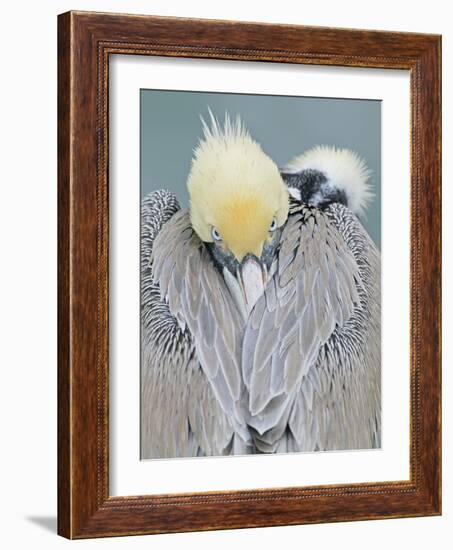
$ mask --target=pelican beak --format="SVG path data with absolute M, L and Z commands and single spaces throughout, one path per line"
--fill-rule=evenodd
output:
M 249 314 L 257 301 L 264 292 L 267 283 L 268 277 L 266 266 L 253 254 L 247 254 L 243 259 L 238 270 L 237 279 L 239 283 L 243 296 L 247 311 Z

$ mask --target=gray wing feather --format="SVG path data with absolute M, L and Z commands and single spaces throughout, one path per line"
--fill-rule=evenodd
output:
M 193 261 L 192 255 L 193 239 L 185 239 L 190 234 L 185 231 L 179 217 L 177 227 L 182 229 L 182 240 L 161 241 L 157 247 L 157 237 L 178 214 L 179 206 L 173 194 L 163 191 L 156 191 L 143 199 L 142 207 L 141 262 L 141 315 L 142 337 L 141 380 L 141 458 L 156 458 L 230 454 L 235 444 L 235 431 L 214 393 L 210 383 L 200 365 L 193 336 L 187 327 L 198 314 L 199 301 L 193 299 L 199 292 L 200 286 L 197 277 L 198 263 Z M 196 277 L 183 280 L 182 269 L 188 261 Z M 163 260 L 173 251 L 179 269 L 173 269 L 171 265 Z M 181 294 L 182 304 L 174 295 L 182 288 L 186 289 Z M 159 275 L 159 282 L 156 278 L 156 270 Z
M 295 402 L 298 406 L 293 407 L 287 430 L 288 445 L 293 450 L 327 450 L 380 447 L 380 258 L 377 249 L 355 216 L 344 206 L 336 204 L 326 209 L 326 215 L 348 247 L 359 270 L 359 278 L 354 277 L 355 289 L 348 287 L 350 295 L 358 297 L 351 314 L 348 308 L 340 314 L 348 317 L 345 322 L 338 324 L 325 345 L 321 347 L 316 362 L 302 381 Z M 344 274 L 344 266 L 350 263 L 351 257 L 340 262 L 340 272 Z
M 335 284 L 332 288 L 318 283 L 321 278 L 318 258 L 322 255 L 326 256 L 325 249 L 326 245 L 325 232 L 330 231 L 332 241 L 336 234 L 328 225 L 319 211 L 300 208 L 293 209 L 282 235 L 283 244 L 279 256 L 279 268 L 273 280 L 269 285 L 260 301 L 264 300 L 266 304 L 260 325 L 255 329 L 252 322 L 246 328 L 244 351 L 254 348 L 254 354 L 243 353 L 243 366 L 246 381 L 251 380 L 249 384 L 251 413 L 255 415 L 262 411 L 267 402 L 280 393 L 292 391 L 308 370 L 316 356 L 320 346 L 325 343 L 326 330 L 319 330 L 324 324 L 326 302 L 340 303 L 347 300 L 353 301 L 347 277 L 352 278 L 359 275 L 357 267 L 351 273 L 337 272 Z M 274 392 L 263 396 L 259 386 L 254 386 L 251 374 L 262 372 L 265 365 L 284 371 L 284 380 L 278 387 L 274 386 Z M 334 260 L 328 268 L 332 270 L 338 270 L 340 254 L 351 254 L 340 239 L 336 239 L 332 256 Z M 285 289 L 285 306 L 280 305 L 281 289 Z M 278 360 L 268 361 L 273 354 Z
M 206 248 L 196 235 L 191 227 L 189 213 L 185 210 L 180 210 L 163 226 L 156 239 L 152 257 L 154 278 L 161 290 L 161 299 L 167 301 L 171 314 L 175 316 L 181 326 L 186 326 L 192 337 L 192 343 L 202 371 L 206 376 L 222 410 L 229 418 L 236 432 L 246 445 L 250 438 L 244 415 L 245 391 L 240 368 L 243 325 L 239 312 L 230 298 L 228 289 L 212 261 Z
M 378 320 L 374 316 L 380 315 L 379 258 L 375 247 L 353 214 L 342 205 L 331 205 L 325 212 L 300 205 L 293 206 L 282 236 L 278 271 L 257 304 L 245 331 L 242 360 L 245 383 L 249 392 L 250 424 L 255 432 L 254 437 L 258 449 L 264 452 L 275 451 L 285 445 L 288 450 L 317 450 L 327 448 L 352 448 L 354 443 L 364 443 L 360 436 L 341 429 L 341 424 L 336 424 L 337 432 L 332 427 L 334 394 L 354 393 L 356 406 L 347 415 L 357 417 L 356 427 L 364 424 L 363 415 L 367 411 L 371 417 L 370 424 L 377 425 L 378 398 L 372 398 L 370 408 L 365 403 L 369 391 L 377 393 L 380 386 L 375 379 L 379 370 Z M 370 333 L 367 344 L 360 347 L 361 353 L 350 354 L 358 348 L 358 337 L 354 331 L 347 332 L 347 327 L 356 324 L 359 317 L 368 323 L 358 331 L 361 336 Z M 345 375 L 352 379 L 344 391 Z M 372 433 L 366 419 L 366 434 Z M 365 397 L 356 397 L 361 388 Z M 287 438 L 287 443 L 282 444 L 281 437 Z M 365 369 L 358 363 L 366 361 Z M 372 439 L 378 430 L 374 426 Z

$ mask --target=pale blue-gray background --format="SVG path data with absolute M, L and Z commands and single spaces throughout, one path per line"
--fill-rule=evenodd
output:
M 141 90 L 141 192 L 143 196 L 156 189 L 169 189 L 175 193 L 182 207 L 188 207 L 186 183 L 193 151 L 202 135 L 200 114 L 208 121 L 208 107 L 222 121 L 226 110 L 232 116 L 239 114 L 253 137 L 279 166 L 283 166 L 294 156 L 317 144 L 333 145 L 352 149 L 363 157 L 372 171 L 371 181 L 376 196 L 368 210 L 364 225 L 379 248 L 381 241 L 381 101 L 369 100 L 301 97 L 158 90 Z

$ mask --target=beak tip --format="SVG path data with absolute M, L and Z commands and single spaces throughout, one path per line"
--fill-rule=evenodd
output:
M 253 254 L 249 254 L 245 256 L 245 261 L 242 262 L 238 271 L 238 278 L 240 282 L 245 301 L 249 313 L 258 299 L 263 294 L 267 280 L 267 271 L 264 264 Z

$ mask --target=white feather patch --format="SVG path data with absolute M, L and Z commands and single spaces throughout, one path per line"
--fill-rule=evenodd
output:
M 331 186 L 343 191 L 346 195 L 349 208 L 356 214 L 362 216 L 374 196 L 370 182 L 371 171 L 367 166 L 365 161 L 354 151 L 330 146 L 320 145 L 312 148 L 300 155 L 293 158 L 285 168 L 285 171 L 295 173 L 304 170 L 310 169 L 319 171 L 325 174 Z

